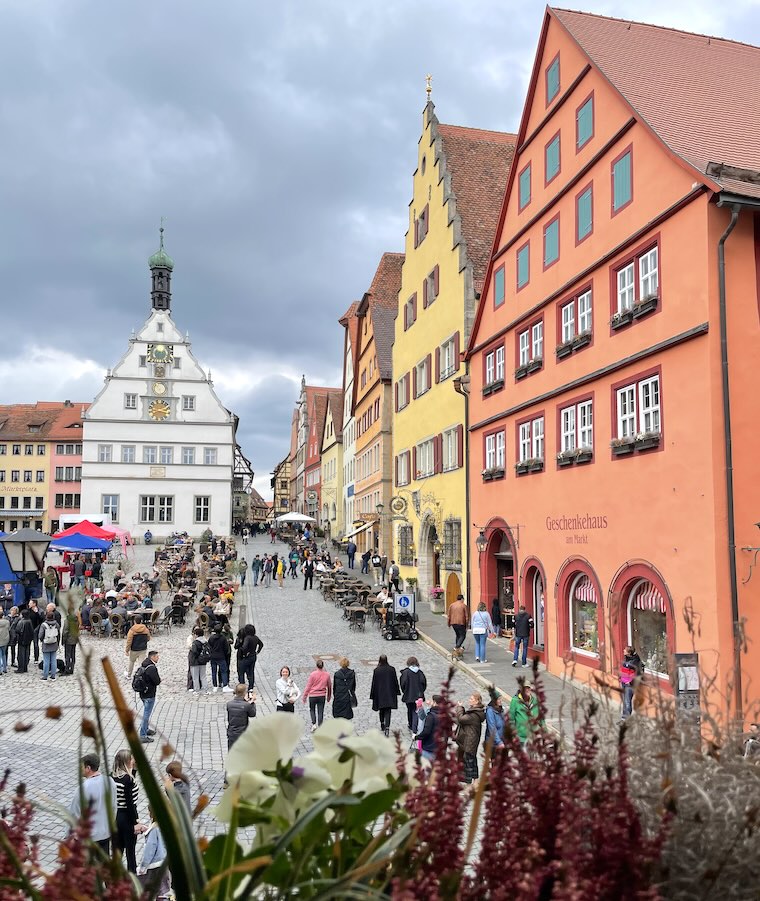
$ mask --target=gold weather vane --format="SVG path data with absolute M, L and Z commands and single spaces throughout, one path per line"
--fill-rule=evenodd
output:
M 165 217 L 161 215 L 160 220 L 160 250 L 163 250 L 164 245 L 163 243 L 164 227 Z
M 432 74 L 426 74 L 426 88 L 427 102 L 431 102 L 432 86 L 432 78 L 433 78 Z

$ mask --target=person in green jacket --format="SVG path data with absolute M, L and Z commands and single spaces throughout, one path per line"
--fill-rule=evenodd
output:
M 509 720 L 522 745 L 526 746 L 533 734 L 545 728 L 545 724 L 540 718 L 538 699 L 529 684 L 525 682 L 511 700 L 509 710 Z

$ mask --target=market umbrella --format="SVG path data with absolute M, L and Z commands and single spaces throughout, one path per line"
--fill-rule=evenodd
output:
M 290 522 L 294 523 L 315 522 L 314 518 L 307 515 L 295 512 L 291 512 L 275 518 L 275 522 L 286 523 Z

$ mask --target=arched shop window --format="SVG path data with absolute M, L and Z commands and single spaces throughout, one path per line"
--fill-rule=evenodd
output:
M 665 599 L 657 588 L 649 580 L 641 579 L 631 586 L 628 599 L 628 641 L 637 651 L 647 670 L 667 677 L 669 659 L 667 625 L 667 608 Z
M 598 656 L 599 652 L 599 615 L 597 591 L 594 584 L 587 574 L 579 573 L 571 582 L 569 594 L 569 614 L 571 650 L 582 653 Z

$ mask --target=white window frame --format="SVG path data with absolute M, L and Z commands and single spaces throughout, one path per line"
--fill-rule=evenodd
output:
M 530 361 L 530 330 L 527 329 L 519 334 L 519 365 L 527 365 Z
M 174 496 L 157 496 L 157 510 L 158 516 L 157 521 L 161 523 L 173 523 L 174 519 Z
M 204 447 L 204 465 L 210 466 L 213 465 L 217 465 L 218 457 L 218 449 L 215 447 Z
M 485 381 L 486 385 L 492 384 L 495 380 L 495 350 L 486 354 L 486 362 Z
M 576 408 L 574 405 L 568 407 L 562 408 L 560 412 L 561 426 L 561 453 L 571 452 L 576 450 Z
M 616 396 L 617 431 L 615 435 L 619 438 L 634 438 L 637 432 L 637 426 L 636 383 L 617 389 Z
M 453 427 L 442 432 L 442 465 L 443 471 L 449 471 L 457 468 L 459 464 L 458 457 L 458 437 L 457 428 Z
M 659 286 L 658 255 L 658 247 L 655 246 L 638 258 L 639 296 L 639 300 L 642 301 L 650 297 L 658 294 Z
M 397 382 L 398 402 L 399 411 L 408 405 L 409 401 L 407 394 L 407 381 L 405 375 Z
M 589 399 L 578 404 L 576 416 L 577 434 L 577 441 L 579 449 L 589 449 L 593 450 L 593 401 Z
M 196 409 L 196 397 L 193 395 L 182 395 L 182 411 L 185 412 L 190 411 L 194 412 Z
M 661 416 L 660 393 L 659 374 L 642 380 L 638 384 L 639 425 L 641 433 L 661 433 Z
M 534 419 L 531 424 L 532 428 L 532 458 L 544 460 L 544 417 L 541 416 Z
M 505 350 L 504 345 L 501 345 L 495 349 L 495 380 L 499 381 L 504 379 L 505 359 Z
M 581 293 L 577 298 L 578 308 L 577 312 L 578 334 L 582 334 L 591 333 L 593 326 L 593 301 L 591 288 L 586 291 Z
M 136 449 L 135 445 L 121 445 L 121 462 L 127 464 L 134 464 L 136 461 Z
M 452 375 L 456 371 L 455 348 L 455 340 L 452 336 L 440 346 L 440 367 L 439 380 L 443 381 Z
M 401 486 L 409 484 L 409 462 L 410 456 L 408 450 L 398 455 L 398 485 Z
M 531 328 L 531 360 L 534 361 L 539 359 L 543 359 L 543 321 L 540 321 L 533 324 Z
M 112 462 L 112 453 L 113 449 L 111 444 L 98 444 L 98 463 L 108 463 Z
M 143 464 L 156 465 L 158 461 L 158 451 L 157 446 L 151 445 L 143 445 Z
M 195 447 L 190 447 L 184 446 L 181 450 L 181 460 L 183 465 L 195 465 Z
M 433 475 L 435 470 L 434 453 L 434 439 L 431 438 L 421 442 L 417 445 L 416 455 L 417 459 L 417 477 L 424 477 Z
M 487 470 L 491 470 L 495 468 L 496 453 L 496 434 L 497 433 L 486 435 L 485 454 L 485 467 Z
M 150 496 L 140 496 L 139 506 L 140 504 L 140 523 L 152 523 L 156 521 L 156 496 L 152 495 Z
M 572 340 L 575 336 L 575 300 L 574 300 L 562 306 L 561 311 L 561 322 L 562 342 L 566 343 Z
M 126 409 L 137 410 L 137 393 L 124 393 L 124 408 Z
M 101 497 L 101 510 L 103 514 L 107 514 L 111 516 L 111 521 L 117 523 L 119 519 L 119 504 L 120 496 L 117 494 L 103 494 Z
M 530 459 L 531 455 L 532 437 L 531 421 L 520 423 L 519 430 L 519 462 L 524 462 Z
M 635 298 L 634 275 L 634 262 L 632 261 L 619 269 L 616 274 L 617 296 L 617 312 L 621 313 L 626 311 L 632 309 Z
M 210 522 L 210 510 L 211 496 L 194 496 L 194 522 L 197 524 L 204 524 Z
M 429 390 L 430 386 L 429 383 L 428 374 L 427 357 L 415 365 L 416 393 L 418 398 Z
M 159 461 L 161 465 L 171 465 L 174 461 L 174 450 L 173 446 L 160 446 L 159 451 Z

